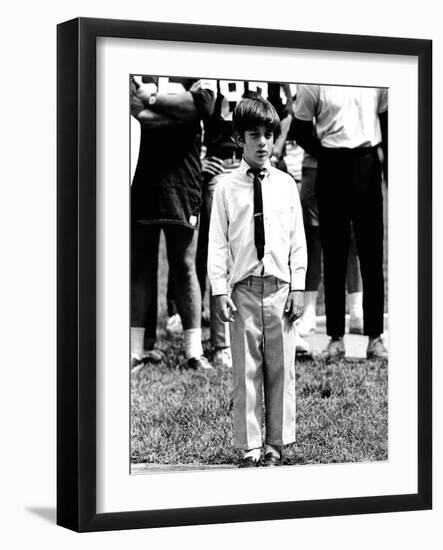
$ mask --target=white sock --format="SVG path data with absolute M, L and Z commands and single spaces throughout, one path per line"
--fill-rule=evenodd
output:
M 260 458 L 260 448 L 258 448 L 254 449 L 248 450 L 244 452 L 243 458 L 247 458 L 250 457 L 254 459 L 252 460 L 258 461 Z
M 266 443 L 265 450 L 265 454 L 271 453 L 272 454 L 278 458 L 281 456 L 280 449 L 274 446 L 267 444 Z
M 304 295 L 304 308 L 302 318 L 311 319 L 315 321 L 316 313 L 316 303 L 318 291 L 305 291 L 303 297 Z
M 186 360 L 192 357 L 201 357 L 203 354 L 201 339 L 201 328 L 194 328 L 192 329 L 188 329 L 183 331 L 185 351 Z
M 356 292 L 352 293 L 349 293 L 347 297 L 348 299 L 348 307 L 351 318 L 359 318 L 363 317 L 363 308 L 362 304 L 363 296 L 363 292 Z
M 130 331 L 131 345 L 131 356 L 132 356 L 140 360 L 143 356 L 144 344 L 144 337 L 145 329 L 140 327 L 131 327 Z

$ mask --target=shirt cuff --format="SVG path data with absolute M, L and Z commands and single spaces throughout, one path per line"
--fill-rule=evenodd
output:
M 305 289 L 305 274 L 304 272 L 301 274 L 295 274 L 295 275 L 291 277 L 291 291 L 294 290 L 304 291 Z
M 217 295 L 228 294 L 227 286 L 227 282 L 226 279 L 219 279 L 221 280 L 211 281 L 212 296 L 213 294 L 213 296 Z

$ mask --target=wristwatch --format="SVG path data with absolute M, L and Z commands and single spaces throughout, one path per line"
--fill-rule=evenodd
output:
M 157 100 L 157 95 L 158 94 L 154 93 L 150 95 L 148 99 L 148 103 L 150 106 L 155 105 L 155 104 Z

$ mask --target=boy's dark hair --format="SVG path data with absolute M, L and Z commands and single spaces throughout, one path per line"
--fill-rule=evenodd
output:
M 249 92 L 246 97 L 239 102 L 235 108 L 233 114 L 233 125 L 234 133 L 244 137 L 244 132 L 257 126 L 264 125 L 266 129 L 273 132 L 274 139 L 278 138 L 281 132 L 281 126 L 279 117 L 276 110 L 271 103 L 258 94 Z

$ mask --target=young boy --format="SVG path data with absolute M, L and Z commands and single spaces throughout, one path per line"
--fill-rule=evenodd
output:
M 242 100 L 234 110 L 233 123 L 236 140 L 244 152 L 240 167 L 220 179 L 215 188 L 209 233 L 208 272 L 217 311 L 223 320 L 230 322 L 231 341 L 234 375 L 234 445 L 244 451 L 239 467 L 254 467 L 260 464 L 262 441 L 262 391 L 265 399 L 265 424 L 266 428 L 264 466 L 275 466 L 281 464 L 281 447 L 295 441 L 295 321 L 302 313 L 307 256 L 302 214 L 297 188 L 291 177 L 271 166 L 270 158 L 274 141 L 280 133 L 280 122 L 276 111 L 268 101 L 258 96 Z

